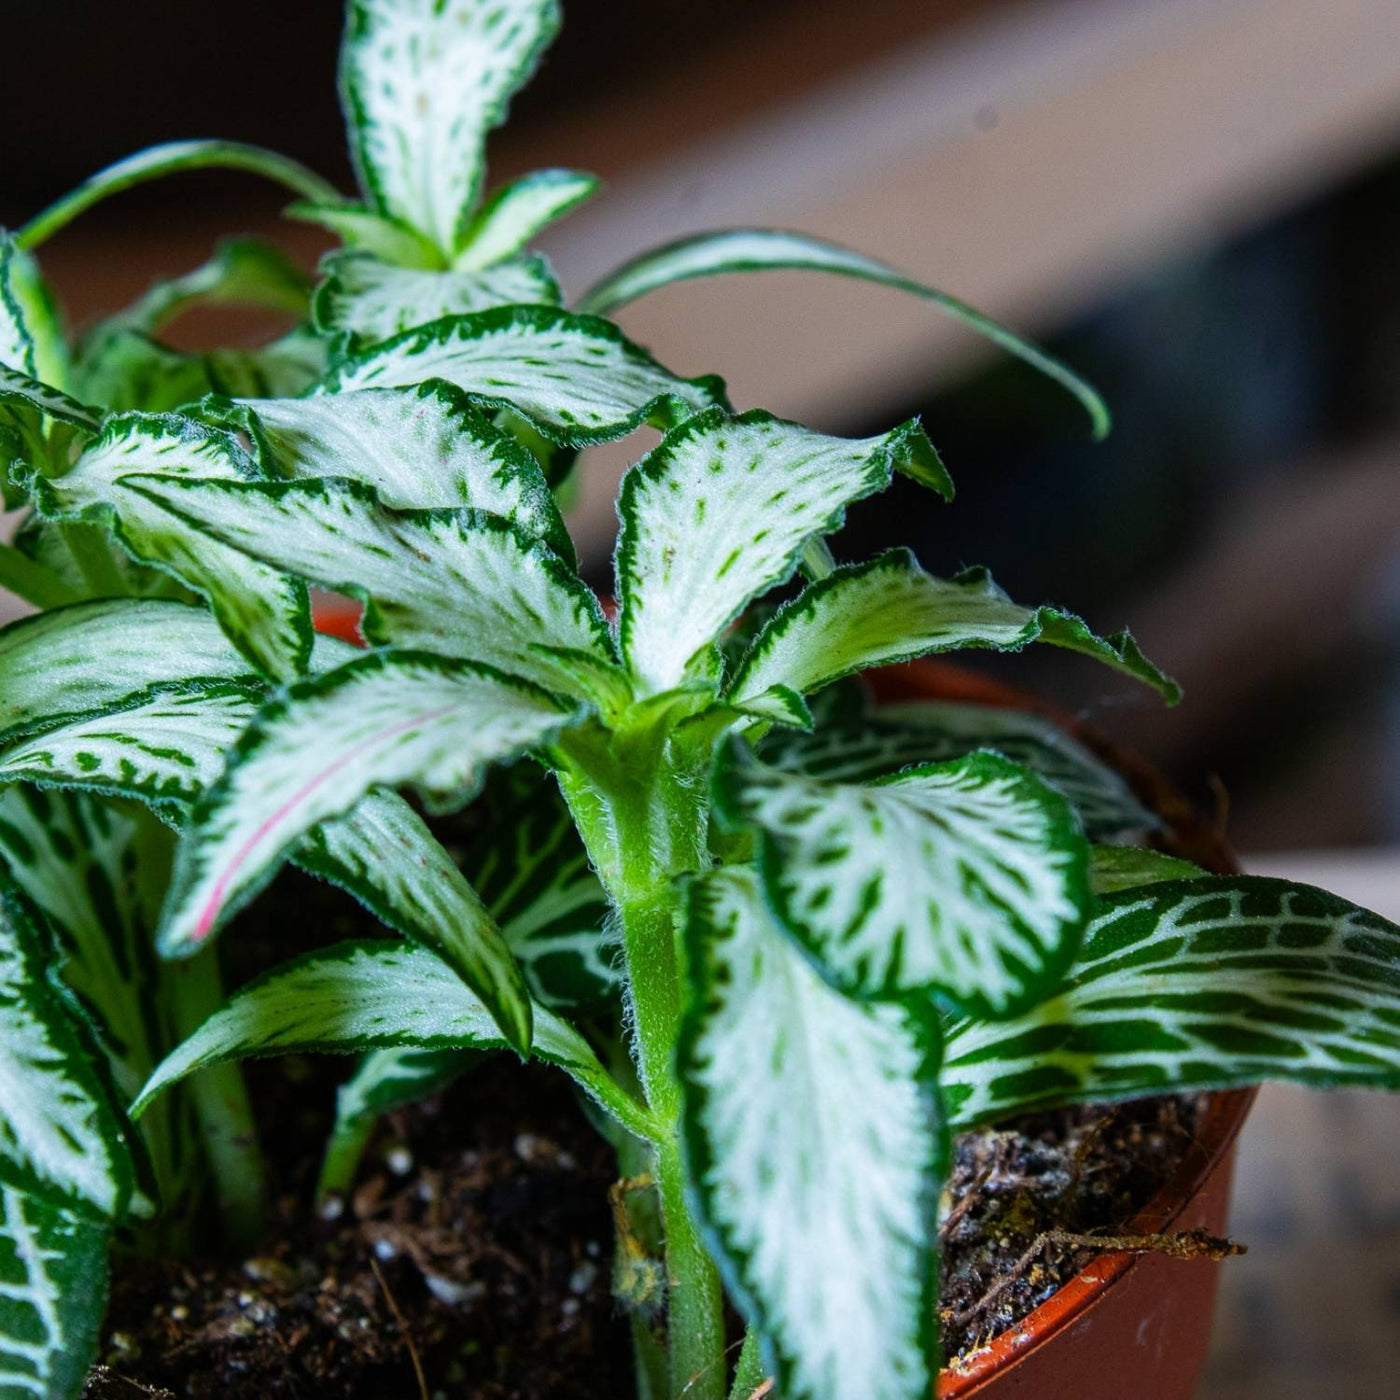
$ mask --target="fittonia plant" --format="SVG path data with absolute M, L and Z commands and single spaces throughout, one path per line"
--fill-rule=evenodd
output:
M 728 406 L 721 381 L 675 376 L 600 316 L 676 278 L 772 267 L 811 268 L 900 285 L 966 318 L 1070 388 L 1104 427 L 1099 400 L 1063 367 L 951 300 L 856 255 L 791 234 L 736 231 L 698 237 L 634 260 L 568 311 L 530 236 L 594 190 L 588 176 L 549 170 L 481 198 L 483 140 L 555 31 L 551 0 L 354 0 L 341 69 L 361 202 L 281 156 L 220 142 L 167 145 L 111 167 L 0 245 L 0 423 L 22 527 L 0 556 L 3 583 L 45 611 L 0 631 L 0 1019 L 0 1396 L 73 1396 L 95 1346 L 111 1238 L 145 1251 L 188 1245 L 211 1192 L 235 1235 L 256 1229 L 259 1161 L 234 1060 L 292 1051 L 362 1052 L 326 1155 L 323 1190 L 344 1188 L 375 1113 L 444 1082 L 471 1052 L 514 1051 L 572 1075 L 665 1225 L 663 1257 L 619 1249 L 616 1290 L 632 1314 L 642 1394 L 712 1400 L 775 1383 L 789 1399 L 926 1396 L 936 1369 L 936 1211 L 950 1133 L 1033 1108 L 1282 1077 L 1313 1084 L 1400 1084 L 1400 930 L 1329 895 L 1274 880 L 1202 877 L 1179 862 L 1101 844 L 1152 824 L 1118 777 L 1044 720 L 975 706 L 925 703 L 868 712 L 848 679 L 864 669 L 959 648 L 1069 647 L 1175 697 L 1126 634 L 1104 641 L 1066 612 L 1015 605 L 981 572 L 936 579 L 905 550 L 838 566 L 826 543 L 849 505 L 905 474 L 946 499 L 949 476 L 918 422 L 852 441 Z M 302 197 L 291 211 L 344 237 L 315 293 L 273 249 L 240 242 L 69 344 L 31 252 L 86 205 L 138 181 L 210 164 L 261 171 Z M 325 947 L 222 997 L 210 941 L 290 861 L 351 891 L 397 935 Z M 579 448 L 649 424 L 666 434 L 623 480 L 613 621 L 581 579 L 554 494 Z M 310 322 L 262 349 L 182 356 L 155 338 L 170 319 L 209 299 L 293 309 Z M 397 789 L 444 813 L 473 800 L 490 770 L 491 821 L 458 867 Z M 308 582 L 363 598 L 366 652 L 311 632 Z M 733 1375 L 723 1317 L 727 1295 L 750 1328 Z

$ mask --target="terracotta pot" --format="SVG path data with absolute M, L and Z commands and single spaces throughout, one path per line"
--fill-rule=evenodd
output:
M 1101 1256 L 985 1349 L 942 1372 L 936 1393 L 944 1400 L 1011 1400 L 1121 1400 L 1128 1395 L 1160 1400 L 1190 1400 L 1209 1352 L 1219 1263 L 1117 1253 Z M 927 661 L 870 675 L 879 700 L 945 699 L 1032 709 L 1050 715 L 1125 774 L 1140 797 L 1168 822 L 1162 845 L 1218 873 L 1232 873 L 1238 865 L 1216 831 L 1158 773 L 1065 715 L 955 667 Z M 1202 1228 L 1216 1235 L 1225 1234 L 1237 1136 L 1255 1096 L 1252 1089 L 1215 1094 L 1195 1143 L 1172 1178 L 1123 1231 L 1130 1234 Z

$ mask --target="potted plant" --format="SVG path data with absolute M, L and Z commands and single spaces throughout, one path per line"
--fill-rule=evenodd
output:
M 297 1052 L 361 1053 L 321 1174 L 330 1198 L 349 1184 L 373 1114 L 442 1083 L 445 1051 L 514 1053 L 569 1075 L 618 1157 L 616 1294 L 632 1320 L 639 1393 L 653 1398 L 926 1396 L 938 1379 L 940 1201 L 953 1134 L 1051 1108 L 1251 1085 L 1264 1078 L 1394 1087 L 1400 1080 L 1400 929 L 1320 890 L 1226 874 L 1104 839 L 1158 821 L 1085 745 L 1036 713 L 941 696 L 872 712 L 855 676 L 937 653 L 1057 644 L 1177 697 L 1127 634 L 1102 639 L 1068 612 L 1013 603 L 981 570 L 941 580 L 904 551 L 838 564 L 826 542 L 849 506 L 905 474 L 947 499 L 949 474 L 918 422 L 852 441 L 728 406 L 721 380 L 680 378 L 626 339 L 604 314 L 668 280 L 765 267 L 804 267 L 902 285 L 968 320 L 1066 385 L 1106 428 L 1099 399 L 1064 367 L 952 300 L 857 255 L 793 235 L 744 230 L 704 236 L 635 259 L 568 310 L 529 238 L 593 191 L 588 176 L 548 170 L 481 198 L 483 140 L 555 31 L 553 0 L 351 0 L 341 74 L 361 201 L 278 155 L 216 141 L 160 147 L 105 171 L 0 244 L 0 437 L 9 465 L 6 503 L 27 512 L 0 577 L 42 611 L 0 632 L 0 1017 L 0 1394 L 75 1396 L 94 1353 L 113 1239 L 127 1258 L 185 1249 L 218 1231 L 242 1244 L 258 1232 L 262 1167 L 238 1061 Z M 255 350 L 180 355 L 155 338 L 172 316 L 209 298 L 301 309 L 307 288 L 279 254 L 241 242 L 68 344 L 32 252 L 98 198 L 142 180 L 211 164 L 258 170 L 296 190 L 294 212 L 340 234 L 302 328 Z M 318 946 L 224 995 L 216 936 L 290 862 L 353 893 L 393 934 Z M 623 480 L 613 619 L 579 576 L 555 496 L 583 447 L 648 423 L 665 433 Z M 459 810 L 502 768 L 515 776 L 513 817 L 484 831 L 470 881 L 423 817 Z M 363 600 L 363 649 L 312 631 L 308 583 Z M 1190 1254 L 1218 1248 L 1161 1220 L 1153 1248 Z M 561 986 L 561 946 L 591 986 Z M 567 930 L 520 910 L 569 909 Z M 491 892 L 505 869 L 515 906 Z

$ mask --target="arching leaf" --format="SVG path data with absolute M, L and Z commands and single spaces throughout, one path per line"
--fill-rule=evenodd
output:
M 454 265 L 460 269 L 490 268 L 520 254 L 537 233 L 596 194 L 600 183 L 597 178 L 584 172 L 562 169 L 546 169 L 530 173 L 498 189 L 477 212 L 466 232 Z
M 362 204 L 347 201 L 326 203 L 297 201 L 282 210 L 284 216 L 324 227 L 337 235 L 347 247 L 362 250 L 398 267 L 411 268 L 445 268 L 448 260 L 432 241 L 402 222 L 371 211 Z

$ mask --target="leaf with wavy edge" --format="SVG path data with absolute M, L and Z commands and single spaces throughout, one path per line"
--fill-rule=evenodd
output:
M 546 742 L 575 719 L 575 713 L 532 685 L 483 665 L 414 652 L 372 653 L 286 689 L 268 705 L 231 753 L 224 776 L 196 807 L 185 831 L 159 935 L 160 946 L 170 955 L 188 954 L 269 881 L 284 853 L 314 825 L 348 812 L 374 787 L 414 786 L 436 809 L 458 805 L 472 795 L 485 768 Z
M 352 153 L 362 186 L 378 210 L 417 228 L 448 255 L 458 248 L 481 185 L 485 134 L 503 121 L 509 99 L 527 79 L 560 25 L 557 0 L 350 0 L 342 52 L 340 80 Z
M 106 1219 L 120 1219 L 132 1195 L 133 1173 L 125 1133 L 95 1066 L 91 1047 L 79 1028 L 74 1008 L 50 976 L 48 950 L 20 903 L 8 876 L 0 884 L 0 1182 L 88 1215 Z
M 264 674 L 284 679 L 305 669 L 313 642 L 306 586 L 227 546 L 218 544 L 129 484 L 130 478 L 154 474 L 176 480 L 241 479 L 257 471 L 232 435 L 178 416 L 131 413 L 114 417 L 63 478 L 36 482 L 36 504 L 43 518 L 106 521 L 121 545 L 135 558 L 164 570 L 207 598 L 212 612 L 234 645 Z
M 923 1400 L 936 1377 L 938 1272 L 935 1210 L 947 1155 L 937 1104 L 937 1028 L 903 1007 L 854 1003 L 828 987 L 770 918 L 755 874 L 733 866 L 698 878 L 689 889 L 684 937 L 693 989 L 680 1036 L 679 1070 L 684 1092 L 682 1127 L 693 1198 L 733 1300 L 764 1339 L 765 1359 L 782 1395 L 792 1400 L 861 1396 L 873 1400 Z
M 67 1400 L 78 1394 L 96 1354 L 107 1293 L 108 1228 L 12 1188 L 0 1186 L 0 1395 L 7 1400 Z
M 693 235 L 640 254 L 602 280 L 580 300 L 579 310 L 606 315 L 652 291 L 675 282 L 720 274 L 782 270 L 813 271 L 850 277 L 899 290 L 927 301 L 1061 385 L 1078 400 L 1090 417 L 1095 438 L 1106 437 L 1111 424 L 1108 408 L 1096 390 L 1060 361 L 957 298 L 922 283 L 881 262 L 845 247 L 798 233 L 764 229 L 733 229 Z
M 767 896 L 777 916 L 836 987 L 858 998 L 889 1000 L 937 990 L 975 1015 L 1004 1017 L 1050 989 L 1069 963 L 1089 908 L 1088 851 L 1067 803 L 1035 776 L 993 753 L 980 751 L 946 763 L 922 765 L 865 785 L 823 782 L 738 759 L 722 765 L 716 792 L 719 809 L 730 823 L 757 831 L 757 861 Z
M 527 174 L 496 190 L 475 215 L 466 231 L 453 265 L 461 270 L 493 267 L 521 253 L 537 233 L 589 199 L 599 190 L 600 180 L 588 173 L 565 169 L 544 169 Z
M 1068 1103 L 1096 1102 L 1284 1079 L 1308 1085 L 1400 1089 L 1400 928 L 1336 896 L 1281 880 L 1241 876 L 1172 881 L 1112 895 L 1102 901 L 1069 977 L 1056 995 L 1012 1021 L 993 1024 L 961 1021 L 949 1027 L 943 1081 L 951 1124 L 957 1128 Z
M 938 457 L 915 419 L 882 436 L 856 440 L 833 438 L 755 411 L 732 418 L 714 408 L 677 427 L 624 477 L 618 509 L 622 524 L 616 564 L 620 603 L 618 632 L 621 654 L 645 692 L 664 692 L 684 682 L 693 657 L 715 641 L 751 599 L 791 575 L 807 542 L 839 528 L 848 504 L 886 488 L 896 469 L 917 471 L 946 494 L 952 491 Z
M 1077 616 L 1052 607 L 1026 608 L 1012 602 L 982 569 L 969 570 L 948 581 L 925 573 L 908 549 L 895 549 L 864 563 L 844 566 L 810 586 L 796 599 L 778 610 L 753 643 L 730 687 L 731 696 L 746 701 L 781 683 L 805 694 L 861 670 L 948 651 L 979 648 L 1015 652 L 1035 640 L 1083 653 L 1158 690 L 1170 704 L 1180 698 L 1180 688 L 1144 657 L 1127 631 L 1099 639 Z
M 313 315 L 317 329 L 326 334 L 348 333 L 356 345 L 376 344 L 408 330 L 443 319 L 519 303 L 558 305 L 561 293 L 547 263 L 539 257 L 517 259 L 478 269 L 424 269 L 396 267 L 364 251 L 348 250 L 331 254 L 321 263 L 325 278 L 314 296 Z
M 558 507 L 536 459 L 509 434 L 494 426 L 459 389 L 439 379 L 413 387 L 294 399 L 204 400 L 200 415 L 247 432 L 268 475 L 301 478 L 349 477 L 373 488 L 385 505 L 398 510 L 466 505 L 503 516 L 528 534 L 538 536 L 566 561 L 573 562 L 573 546 Z
M 874 713 L 819 724 L 813 734 L 774 733 L 764 742 L 760 755 L 770 766 L 833 782 L 867 782 L 916 764 L 949 760 L 980 748 L 992 749 L 1040 776 L 1069 801 L 1091 839 L 1102 841 L 1157 828 L 1161 821 L 1138 802 L 1124 778 L 1048 717 L 1016 708 L 940 701 L 917 701 L 880 706 Z
M 506 1047 L 503 1037 L 482 1003 L 441 959 L 428 951 L 389 942 L 364 940 L 342 943 L 280 966 L 237 992 L 162 1063 L 131 1109 L 139 1117 L 157 1096 L 186 1075 L 206 1066 L 240 1058 L 293 1053 L 347 1053 L 387 1047 L 494 1050 Z M 642 1138 L 654 1137 L 657 1129 L 648 1112 L 609 1077 L 582 1036 L 553 1013 L 537 1007 L 532 1057 L 566 1070 L 608 1115 Z
M 606 321 L 544 306 L 508 307 L 443 320 L 405 333 L 335 363 L 316 392 L 337 394 L 366 389 L 404 387 L 435 378 L 447 380 L 481 403 L 515 412 L 533 423 L 548 440 L 573 447 L 622 436 L 645 423 L 666 429 L 696 411 L 724 401 L 723 383 L 712 376 L 688 381 L 673 375 Z
M 369 642 L 420 648 L 495 665 L 550 689 L 580 695 L 574 672 L 552 662 L 550 649 L 587 655 L 606 667 L 612 663 L 611 639 L 595 594 L 546 546 L 496 516 L 468 509 L 394 513 L 380 504 L 369 486 L 333 478 L 311 481 L 222 483 L 145 478 L 131 481 L 131 487 L 205 535 L 299 577 L 368 601 L 360 629 Z

